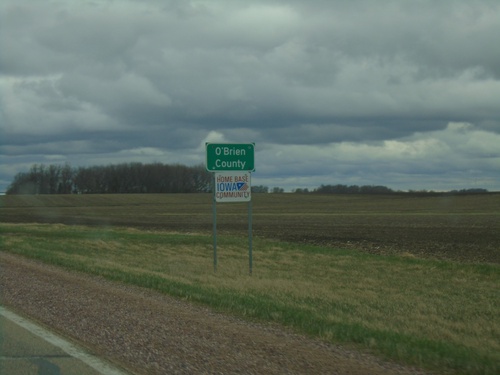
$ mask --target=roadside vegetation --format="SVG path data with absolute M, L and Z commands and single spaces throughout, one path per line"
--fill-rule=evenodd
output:
M 443 259 L 422 259 L 410 254 L 372 254 L 354 249 L 345 249 L 288 242 L 269 238 L 254 237 L 254 265 L 252 277 L 248 272 L 247 240 L 244 236 L 226 233 L 219 237 L 218 256 L 219 264 L 217 272 L 213 271 L 212 238 L 205 232 L 181 233 L 142 228 L 104 227 L 56 224 L 0 223 L 1 251 L 17 254 L 66 268 L 152 289 L 249 319 L 281 324 L 291 329 L 334 343 L 339 343 L 375 353 L 384 358 L 433 370 L 439 373 L 500 374 L 500 267 L 493 263 L 466 263 Z

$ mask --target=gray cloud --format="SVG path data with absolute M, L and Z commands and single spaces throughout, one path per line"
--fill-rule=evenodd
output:
M 486 188 L 499 190 L 498 165 L 500 151 L 494 142 L 500 132 L 500 51 L 495 44 L 500 31 L 500 4 L 496 1 L 424 1 L 420 2 L 382 1 L 216 1 L 77 1 L 44 3 L 7 0 L 0 5 L 0 118 L 2 163 L 0 167 L 0 185 L 5 186 L 15 173 L 34 163 L 69 162 L 76 164 L 146 161 L 203 163 L 205 141 L 256 142 L 259 162 L 253 182 L 290 187 L 326 183 L 377 183 L 404 189 L 428 183 L 420 188 L 461 188 L 465 184 L 484 182 Z

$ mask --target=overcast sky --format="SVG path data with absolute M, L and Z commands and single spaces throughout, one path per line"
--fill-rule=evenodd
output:
M 396 190 L 446 190 L 478 187 L 500 192 L 500 1 L 448 0 L 383 1 L 303 0 L 223 0 L 201 1 L 174 0 L 110 1 L 97 0 L 49 1 L 1 0 L 0 11 L 0 191 L 4 191 L 16 173 L 28 171 L 32 164 L 106 165 L 126 162 L 200 164 L 205 162 L 205 142 L 256 143 L 254 184 L 287 189 L 313 188 L 323 184 L 385 185 Z

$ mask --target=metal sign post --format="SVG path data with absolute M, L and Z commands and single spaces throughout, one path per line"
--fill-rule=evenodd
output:
M 252 255 L 252 202 L 250 199 L 248 202 L 248 222 L 249 250 L 249 274 L 252 275 L 253 262 Z
M 216 222 L 217 218 L 216 209 L 215 185 L 216 184 L 215 179 L 215 172 L 213 175 L 213 189 L 214 193 L 213 198 L 213 206 L 212 210 L 213 216 L 213 252 L 214 272 L 218 271 L 217 270 L 217 226 Z
M 213 244 L 214 272 L 216 272 L 218 263 L 217 256 L 217 211 L 216 207 L 217 203 L 248 202 L 248 225 L 249 267 L 249 274 L 251 275 L 253 270 L 252 237 L 252 212 L 251 189 L 251 171 L 254 171 L 254 144 L 218 144 L 206 143 L 207 154 L 206 165 L 207 170 L 213 172 L 213 205 L 212 209 L 213 221 Z

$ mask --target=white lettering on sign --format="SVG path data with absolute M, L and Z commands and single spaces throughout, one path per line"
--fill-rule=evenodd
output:
M 244 156 L 246 155 L 246 151 L 245 149 L 233 147 L 224 146 L 222 147 L 216 147 L 215 150 L 215 154 L 218 156 L 222 155 L 227 156 Z
M 241 170 L 245 169 L 245 166 L 246 162 L 241 160 L 233 161 L 227 161 L 219 159 L 216 159 L 215 164 L 216 168 L 232 168 L 236 169 Z

